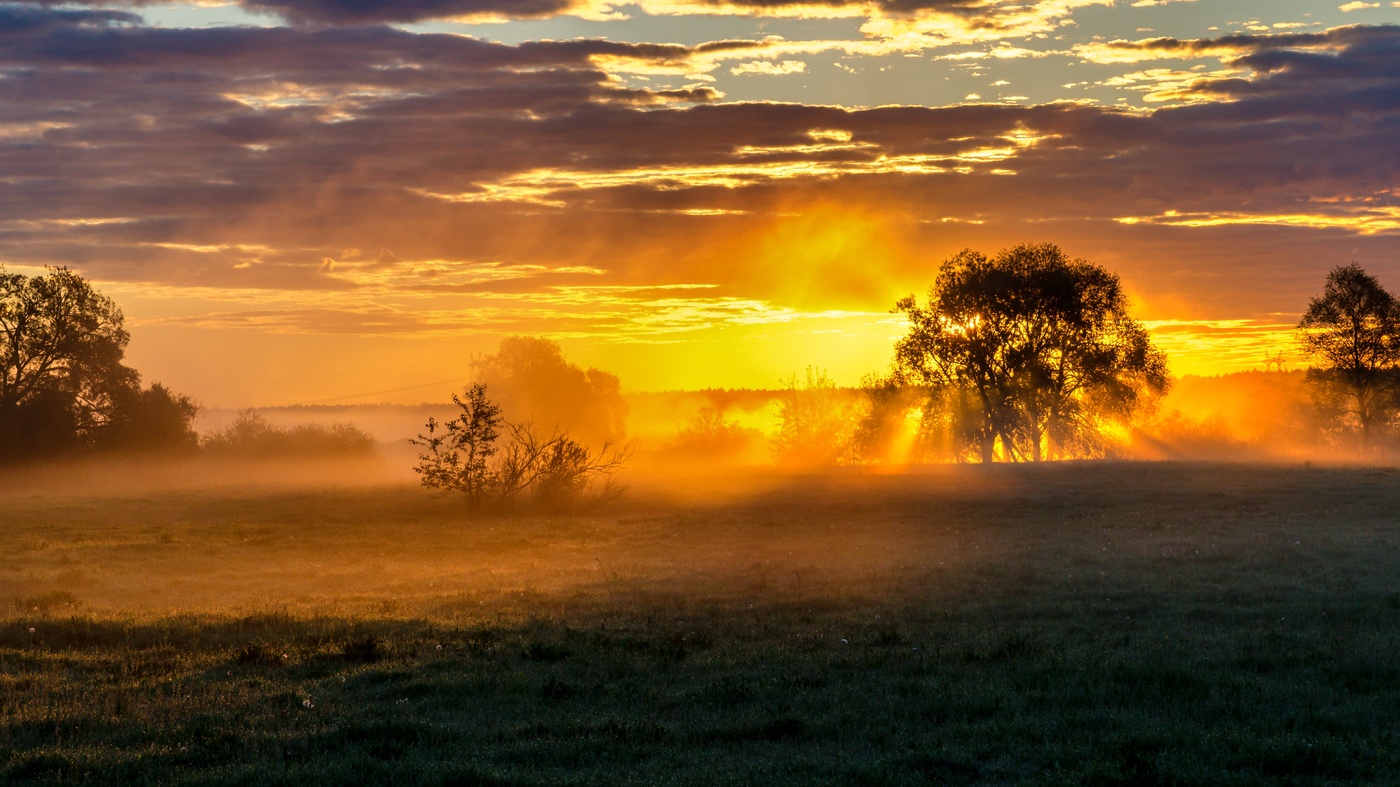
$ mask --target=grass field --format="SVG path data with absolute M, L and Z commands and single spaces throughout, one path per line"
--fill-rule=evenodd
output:
M 911 475 L 838 474 L 750 478 L 742 495 L 721 479 L 686 481 L 684 497 L 644 483 L 614 508 L 578 517 L 466 518 L 457 503 L 404 487 L 98 491 L 85 495 L 9 487 L 0 503 L 0 783 L 170 784 L 1211 784 L 1400 784 L 1400 472 L 1379 468 L 1107 463 L 1025 467 L 949 467 Z

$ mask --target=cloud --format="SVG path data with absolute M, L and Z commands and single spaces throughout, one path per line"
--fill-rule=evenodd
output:
M 579 0 L 240 0 L 240 5 L 251 11 L 275 14 L 294 24 L 352 25 L 356 24 L 416 22 L 437 19 L 491 20 L 544 18 L 573 13 L 585 13 L 592 4 Z
M 1369 41 L 1390 41 L 1398 28 L 1391 26 L 1348 26 L 1314 33 L 1239 34 L 1207 39 L 1182 39 L 1162 37 L 1132 41 L 1124 40 L 1078 44 L 1071 51 L 1090 62 L 1105 64 L 1130 64 L 1156 60 L 1177 59 L 1187 60 L 1212 57 L 1228 61 L 1256 53 L 1285 50 L 1304 51 L 1338 51 L 1349 46 L 1365 44 Z
M 694 331 L 877 320 L 892 298 L 927 285 L 936 260 L 966 245 L 990 250 L 1023 240 L 1052 240 L 1121 272 L 1138 287 L 1187 297 L 1212 320 L 1225 310 L 1278 311 L 1314 287 L 1319 265 L 1395 258 L 1400 243 L 1400 28 L 1376 27 L 1191 41 L 1113 42 L 1124 53 L 1228 52 L 1231 67 L 1217 72 L 1141 69 L 1118 78 L 1187 103 L 1146 111 L 1075 105 L 846 108 L 792 103 L 719 102 L 712 88 L 626 88 L 618 68 L 690 70 L 733 60 L 785 68 L 784 41 L 725 41 L 689 46 L 578 40 L 510 45 L 382 27 L 153 29 L 109 9 L 52 8 L 0 26 L 0 260 L 9 265 L 69 264 L 106 281 L 140 283 L 139 292 L 197 292 L 232 301 L 194 314 L 147 316 L 164 324 L 292 332 L 408 335 L 543 329 L 620 341 L 673 341 Z
M 547 18 L 568 15 L 591 19 L 624 18 L 635 7 L 650 15 L 727 15 L 787 18 L 846 18 L 863 20 L 862 30 L 868 38 L 885 42 L 887 46 L 905 49 L 1021 38 L 1052 31 L 1070 22 L 1074 12 L 1083 7 L 1112 5 L 1115 0 L 633 0 L 627 3 L 622 0 L 236 0 L 247 11 L 276 16 L 293 25 L 318 27 L 409 23 L 443 20 L 483 22 Z M 156 4 L 154 0 L 79 0 L 78 5 L 139 7 Z M 63 0 L 38 0 L 43 6 L 74 5 Z
M 755 74 L 768 75 L 786 75 L 805 72 L 808 65 L 802 61 L 786 60 L 781 62 L 763 61 L 754 61 L 740 64 L 730 69 L 730 73 L 737 75 Z

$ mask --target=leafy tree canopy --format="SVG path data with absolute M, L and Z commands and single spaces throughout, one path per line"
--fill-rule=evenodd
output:
M 594 368 L 584 369 L 568 361 L 557 343 L 541 337 L 514 336 L 502 340 L 497 353 L 474 362 L 478 381 L 489 387 L 505 418 L 519 422 L 532 422 L 544 430 L 565 432 L 585 444 L 619 443 L 625 439 L 628 407 L 621 394 L 619 377 Z
M 911 295 L 898 302 L 895 309 L 908 317 L 911 331 L 896 343 L 896 371 L 902 378 L 927 386 L 943 403 L 942 411 L 951 414 L 949 428 L 965 451 L 987 462 L 999 457 L 1017 461 L 1104 455 L 1111 447 L 1108 432 L 1170 386 L 1165 356 L 1153 346 L 1144 327 L 1128 314 L 1127 299 L 1117 275 L 1087 261 L 1070 259 L 1054 244 L 1020 245 L 991 256 L 967 249 L 944 262 L 924 304 Z
M 45 275 L 29 277 L 0 269 L 0 459 L 22 459 L 96 447 L 147 448 L 192 447 L 195 439 L 190 426 L 197 408 L 189 399 L 172 393 L 160 385 L 142 390 L 138 373 L 121 362 L 129 339 L 121 310 L 82 277 L 64 268 L 50 268 Z
M 1308 371 L 1316 400 L 1336 403 L 1332 408 L 1359 428 L 1363 444 L 1368 444 L 1375 430 L 1393 418 L 1396 408 L 1396 392 L 1400 385 L 1400 301 L 1357 264 L 1335 267 L 1328 275 L 1322 295 L 1311 300 L 1298 326 L 1298 338 L 1305 354 L 1319 364 Z

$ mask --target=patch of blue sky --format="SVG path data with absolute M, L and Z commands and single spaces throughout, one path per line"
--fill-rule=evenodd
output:
M 211 28 L 233 26 L 273 26 L 281 24 L 281 20 L 271 15 L 251 13 L 235 4 L 201 5 L 182 3 L 164 3 L 142 6 L 133 10 L 150 26 L 166 28 Z

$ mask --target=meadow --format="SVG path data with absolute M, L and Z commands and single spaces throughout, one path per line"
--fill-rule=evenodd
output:
M 1390 468 L 1140 462 L 937 468 L 894 474 L 857 472 L 636 479 L 626 499 L 585 515 L 468 517 L 459 503 L 401 484 L 123 485 L 11 483 L 0 489 L 0 781 L 9 784 L 853 784 L 1400 784 L 1400 472 Z

